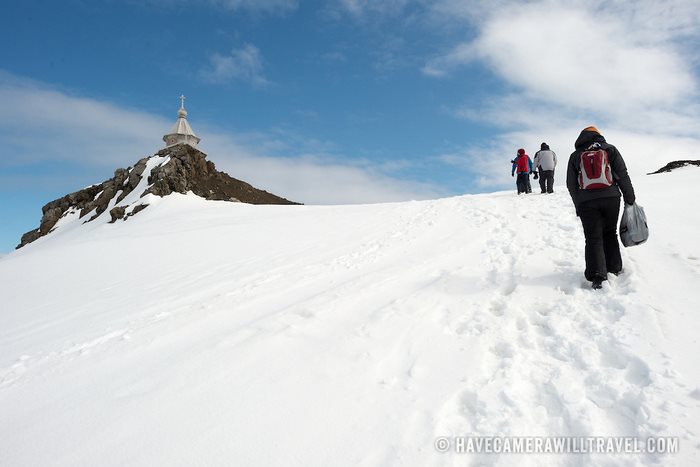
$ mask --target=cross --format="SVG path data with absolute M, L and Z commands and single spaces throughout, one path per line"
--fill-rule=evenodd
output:
M 184 109 L 184 104 L 185 96 L 183 95 L 180 96 L 181 104 L 181 108 Z

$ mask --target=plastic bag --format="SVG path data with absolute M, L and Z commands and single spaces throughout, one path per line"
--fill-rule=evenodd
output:
M 642 207 L 635 203 L 631 205 L 625 204 L 620 224 L 620 238 L 624 246 L 628 247 L 641 244 L 647 241 L 649 233 L 646 216 Z

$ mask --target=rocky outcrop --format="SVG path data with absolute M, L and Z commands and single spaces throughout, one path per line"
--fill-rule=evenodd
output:
M 112 200 L 116 197 L 116 202 L 120 201 L 137 187 L 148 158 L 143 158 L 132 168 L 124 169 L 120 168 L 115 171 L 114 177 L 99 184 L 93 185 L 50 202 L 42 208 L 42 217 L 39 228 L 26 233 L 21 238 L 21 242 L 17 247 L 17 249 L 51 232 L 57 222 L 72 208 L 80 209 L 80 219 L 90 214 L 86 222 L 96 219 L 106 210 Z
M 667 164 L 663 167 L 654 172 L 649 173 L 648 175 L 669 172 L 676 169 L 688 166 L 696 166 L 700 167 L 700 160 L 677 160 L 679 161 L 674 161 Z
M 216 200 L 237 201 L 253 204 L 298 204 L 265 191 L 257 189 L 247 183 L 232 177 L 225 173 L 216 170 L 214 163 L 205 159 L 206 155 L 200 151 L 188 145 L 181 144 L 170 148 L 164 149 L 155 155 L 170 156 L 169 163 L 153 168 L 149 182 L 153 185 L 145 192 L 155 194 L 159 196 L 165 196 L 173 192 L 185 193 L 191 191 L 195 194 L 209 200 Z
M 78 211 L 82 223 L 93 221 L 105 213 L 108 207 L 112 206 L 108 213 L 112 223 L 136 215 L 149 205 L 138 201 L 147 194 L 166 196 L 174 192 L 185 194 L 190 191 L 208 200 L 221 200 L 254 204 L 299 204 L 259 189 L 217 170 L 211 161 L 206 160 L 206 154 L 186 144 L 180 144 L 161 150 L 153 156 L 141 159 L 132 167 L 116 170 L 113 177 L 99 184 L 93 185 L 50 202 L 42 208 L 42 217 L 39 228 L 24 234 L 17 248 L 24 246 L 49 233 L 54 229 L 58 221 L 69 213 Z M 144 176 L 148 178 L 142 193 L 137 193 L 136 201 L 128 205 L 121 203 L 138 187 Z M 151 159 L 156 157 L 164 160 L 145 173 Z

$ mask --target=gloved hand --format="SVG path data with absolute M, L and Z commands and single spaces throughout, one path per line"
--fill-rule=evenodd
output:
M 537 180 L 538 178 L 538 174 L 536 171 L 534 174 L 534 179 Z
M 514 173 L 512 173 L 512 177 L 514 177 Z

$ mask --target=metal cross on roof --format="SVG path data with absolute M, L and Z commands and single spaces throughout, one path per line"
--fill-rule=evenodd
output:
M 181 104 L 181 108 L 185 109 L 184 108 L 184 104 L 185 96 L 183 95 L 180 96 Z

